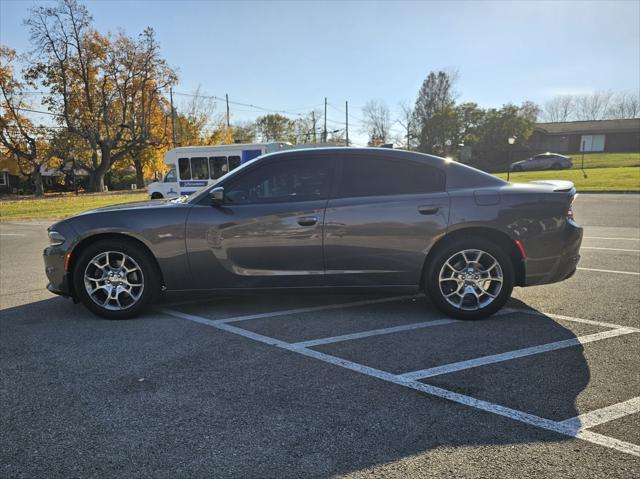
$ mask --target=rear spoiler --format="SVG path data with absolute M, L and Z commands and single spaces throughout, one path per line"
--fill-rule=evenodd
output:
M 539 184 L 550 185 L 554 187 L 553 192 L 566 192 L 575 191 L 575 187 L 574 183 L 570 181 L 560 180 L 537 180 L 530 183 Z

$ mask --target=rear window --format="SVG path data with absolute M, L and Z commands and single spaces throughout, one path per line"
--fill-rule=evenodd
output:
M 409 160 L 404 160 L 362 157 L 344 158 L 342 171 L 339 182 L 338 191 L 338 196 L 343 197 L 378 196 L 441 192 L 445 190 L 445 177 L 444 172 L 437 168 L 426 164 Z

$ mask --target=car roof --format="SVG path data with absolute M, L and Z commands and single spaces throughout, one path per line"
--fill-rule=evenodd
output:
M 534 158 L 542 156 L 552 156 L 559 157 L 563 158 L 570 159 L 570 157 L 557 153 L 550 152 L 546 152 L 544 153 L 540 153 L 533 156 Z

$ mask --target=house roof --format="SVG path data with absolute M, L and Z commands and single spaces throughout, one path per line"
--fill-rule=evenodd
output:
M 579 121 L 567 122 L 545 123 L 536 123 L 535 130 L 550 134 L 576 134 L 585 133 L 590 134 L 620 132 L 640 132 L 640 117 L 633 119 L 600 120 L 590 121 Z

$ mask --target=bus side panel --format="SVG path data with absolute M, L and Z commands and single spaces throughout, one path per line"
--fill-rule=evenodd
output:
M 243 164 L 257 157 L 262 155 L 262 150 L 257 149 L 259 150 L 243 150 L 241 156 L 241 164 Z

